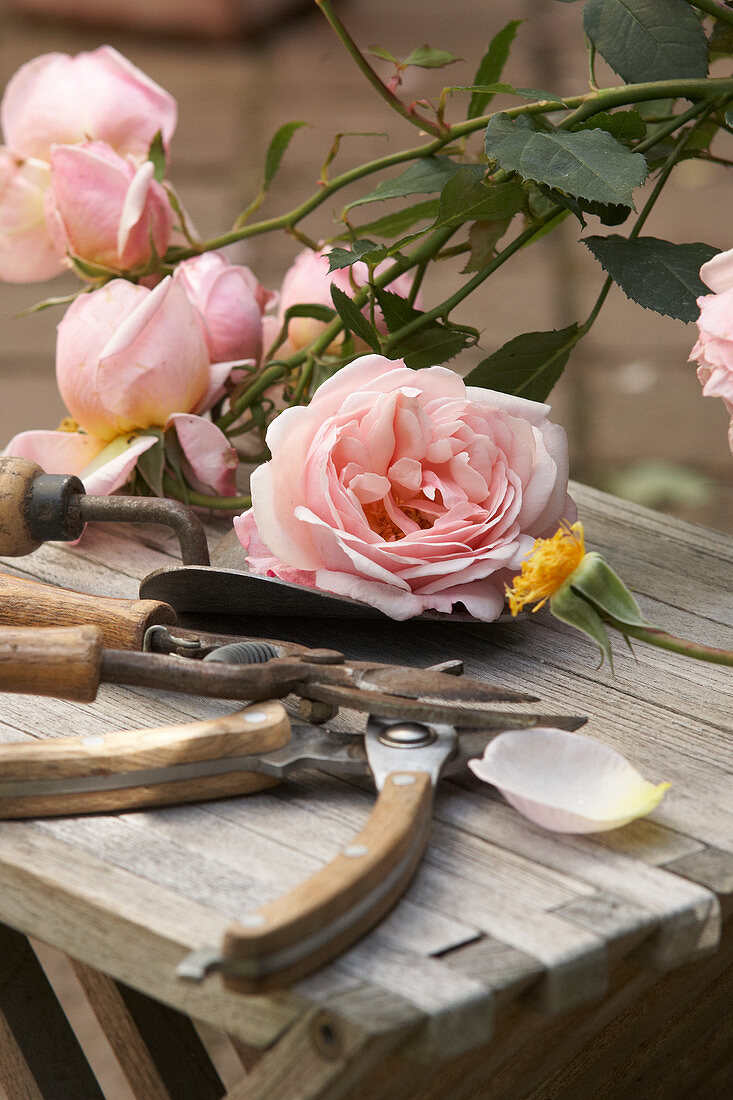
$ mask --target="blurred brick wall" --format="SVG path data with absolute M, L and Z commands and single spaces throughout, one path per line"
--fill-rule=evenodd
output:
M 181 119 L 172 149 L 172 179 L 202 236 L 221 232 L 258 189 L 266 147 L 277 126 L 296 117 L 311 124 L 296 134 L 262 214 L 275 214 L 291 208 L 312 192 L 335 131 L 377 131 L 379 136 L 345 137 L 335 170 L 420 142 L 417 130 L 390 113 L 367 86 L 318 12 L 282 22 L 254 41 L 199 41 L 85 29 L 57 23 L 27 20 L 0 6 L 0 81 L 4 83 L 21 63 L 49 49 L 74 53 L 109 41 L 178 98 Z M 688 357 L 696 329 L 638 308 L 615 287 L 592 333 L 574 353 L 565 375 L 551 398 L 556 416 L 570 432 L 574 476 L 617 490 L 637 491 L 648 504 L 666 506 L 690 519 L 733 531 L 733 462 L 726 441 L 727 417 L 720 401 L 704 400 Z M 472 0 L 400 0 L 342 0 L 340 10 L 359 44 L 383 43 L 399 56 L 425 41 L 460 55 L 467 63 L 436 73 L 409 71 L 404 90 L 407 97 L 429 95 L 449 81 L 468 83 L 490 38 L 508 19 L 526 16 L 505 74 L 512 82 L 574 94 L 586 85 L 586 58 L 579 26 L 580 7 L 547 0 L 498 0 L 487 6 Z M 456 317 L 482 330 L 481 346 L 453 362 L 463 372 L 512 337 L 524 331 L 560 327 L 587 315 L 603 281 L 602 271 L 584 247 L 576 243 L 580 227 L 571 218 L 555 234 L 517 256 L 456 312 Z M 61 314 L 56 309 L 18 319 L 12 316 L 44 296 L 65 294 L 75 283 L 63 278 L 41 286 L 0 286 L 0 382 L 0 442 L 29 427 L 54 427 L 64 414 L 53 380 L 54 328 Z M 678 241 L 703 241 L 724 248 L 732 245 L 726 170 L 697 162 L 681 165 L 644 231 Z M 233 255 L 252 266 L 265 284 L 274 288 L 300 245 L 283 235 L 268 235 L 237 246 Z M 311 237 L 328 236 L 343 205 L 358 193 L 358 188 L 323 205 L 304 225 Z M 429 306 L 460 284 L 461 258 L 441 264 L 425 294 Z M 664 462 L 662 471 L 642 464 Z

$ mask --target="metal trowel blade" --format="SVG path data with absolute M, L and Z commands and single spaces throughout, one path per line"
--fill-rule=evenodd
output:
M 203 614 L 241 616 L 318 617 L 322 618 L 388 620 L 387 616 L 372 606 L 351 598 L 249 572 L 247 557 L 233 529 L 221 541 L 211 557 L 212 566 L 172 566 L 155 571 L 145 578 L 140 585 L 140 598 L 159 600 L 169 604 L 180 614 Z M 429 611 L 415 617 L 420 620 L 477 622 L 467 613 L 443 614 Z

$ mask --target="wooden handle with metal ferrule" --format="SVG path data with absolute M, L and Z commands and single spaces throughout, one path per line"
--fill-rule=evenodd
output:
M 371 929 L 399 899 L 417 867 L 428 840 L 434 787 L 427 772 L 405 772 L 389 774 L 365 827 L 331 863 L 285 895 L 257 909 L 229 928 L 224 939 L 222 965 L 224 985 L 234 991 L 254 994 L 283 987 L 323 965 Z
M 0 691 L 29 694 L 45 695 L 82 702 L 89 702 L 95 699 L 100 680 L 103 636 L 99 628 L 87 625 L 74 627 L 16 628 L 4 628 L 0 630 Z
M 266 702 L 223 717 L 173 726 L 0 745 L 0 818 L 12 818 L 113 811 L 250 793 L 273 785 L 279 780 L 236 766 L 238 760 L 282 747 L 290 741 L 291 731 L 287 713 L 278 702 Z
M 150 625 L 175 623 L 177 614 L 169 604 L 152 600 L 130 600 L 95 596 L 0 573 L 0 625 L 41 627 L 54 626 L 95 625 L 102 631 L 103 643 L 106 647 L 116 649 L 141 649 L 146 631 Z

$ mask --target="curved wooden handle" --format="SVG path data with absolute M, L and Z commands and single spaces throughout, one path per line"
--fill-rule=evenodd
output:
M 259 908 L 228 929 L 223 946 L 223 974 L 226 987 L 237 992 L 256 993 L 283 987 L 321 966 L 366 933 L 397 902 L 415 871 L 427 843 L 430 828 L 433 788 L 429 774 L 422 772 L 400 772 L 389 775 L 364 828 L 332 862 L 289 893 Z
M 0 691 L 45 695 L 82 702 L 89 702 L 95 699 L 100 680 L 101 668 L 102 632 L 96 627 L 87 625 L 74 627 L 6 628 L 0 631 Z
M 162 602 L 150 600 L 129 600 L 95 596 L 0 573 L 0 626 L 54 626 L 95 625 L 102 631 L 103 643 L 106 647 L 116 649 L 141 649 L 146 630 L 153 624 L 173 624 L 177 620 L 172 606 Z
M 0 745 L 0 819 L 119 810 L 243 794 L 269 787 L 279 780 L 250 771 L 226 770 L 218 774 L 176 778 L 175 767 L 232 759 L 273 750 L 288 744 L 291 734 L 289 719 L 281 703 L 267 702 L 223 717 L 167 727 Z M 154 769 L 168 771 L 159 781 L 150 781 Z M 123 785 L 108 789 L 109 777 Z M 85 783 L 89 789 L 67 790 Z

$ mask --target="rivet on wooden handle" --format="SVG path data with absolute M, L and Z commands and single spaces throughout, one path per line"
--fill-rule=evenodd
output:
M 17 628 L 3 628 L 0 632 L 0 691 L 28 694 L 46 695 L 82 702 L 89 702 L 95 699 L 99 684 L 101 667 L 102 633 L 97 627 L 88 625 L 75 627 Z
M 257 993 L 285 986 L 321 966 L 365 934 L 399 899 L 418 865 L 429 836 L 433 789 L 429 774 L 421 772 L 402 772 L 389 775 L 365 827 L 331 863 L 288 893 L 254 911 L 228 929 L 223 946 L 223 974 L 226 987 L 236 992 Z
M 52 626 L 95 625 L 101 630 L 105 647 L 116 649 L 141 649 L 146 630 L 153 624 L 173 624 L 176 620 L 175 612 L 169 604 L 152 600 L 130 600 L 95 596 L 0 573 L 0 624 L 12 626 Z
M 286 745 L 292 735 L 286 710 L 277 702 L 265 702 L 225 716 L 173 726 L 7 744 L 0 744 L 0 786 L 20 782 L 28 787 L 30 793 L 8 796 L 0 792 L 0 818 L 12 818 L 113 811 L 231 796 L 248 793 L 272 786 L 278 780 L 253 772 L 235 771 L 189 779 L 170 779 L 157 783 L 134 784 L 134 773 L 268 752 Z M 109 776 L 130 776 L 130 785 L 117 789 L 82 790 L 71 793 L 41 792 L 40 787 L 55 782 Z M 31 790 L 34 783 L 40 786 L 35 793 Z

